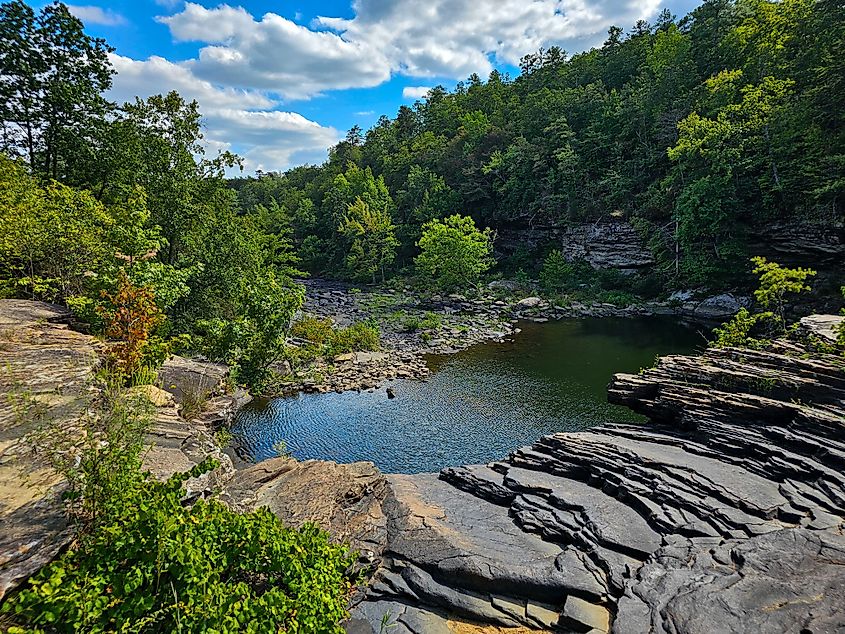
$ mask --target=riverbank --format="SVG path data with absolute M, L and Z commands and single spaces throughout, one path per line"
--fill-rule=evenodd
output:
M 605 424 L 588 431 L 550 434 L 494 462 L 414 475 L 383 475 L 370 463 L 342 464 L 274 458 L 237 472 L 224 467 L 213 479 L 191 484 L 193 495 L 216 495 L 241 511 L 266 505 L 289 526 L 313 521 L 356 548 L 369 581 L 355 597 L 348 633 L 438 634 L 541 631 L 656 632 L 837 631 L 843 627 L 841 606 L 845 598 L 845 363 L 840 355 L 812 352 L 795 341 L 779 341 L 766 350 L 719 349 L 696 356 L 668 356 L 641 373 L 615 376 L 609 391 L 609 399 L 648 416 L 648 425 Z M 13 589 L 56 555 L 70 540 L 60 500 L 61 483 L 47 478 L 37 450 L 25 444 L 28 418 L 20 416 L 21 406 L 35 406 L 40 420 L 71 428 L 85 408 L 99 356 L 96 339 L 67 329 L 67 313 L 43 303 L 1 300 L 2 349 L 10 365 L 2 383 L 5 408 L 0 411 L 6 439 L 0 449 L 3 502 L 0 544 L 0 595 Z M 173 360 L 179 370 L 161 383 L 173 393 L 149 392 L 172 425 L 148 439 L 153 451 L 164 450 L 159 464 L 168 471 L 217 453 L 209 423 L 236 405 L 237 393 L 226 393 L 225 371 Z M 174 376 L 196 377 L 193 369 L 223 391 L 205 399 L 194 417 L 186 409 L 195 378 L 176 391 Z M 819 337 L 826 337 L 842 317 L 828 316 L 802 322 Z
M 421 296 L 408 286 L 398 289 L 361 289 L 345 283 L 322 280 L 305 280 L 306 298 L 302 313 L 321 318 L 328 318 L 340 326 L 362 321 L 378 322 L 381 335 L 381 349 L 376 352 L 349 353 L 329 359 L 319 359 L 300 367 L 282 366 L 279 371 L 287 376 L 271 390 L 275 394 L 376 390 L 386 382 L 396 378 L 425 379 L 429 373 L 425 356 L 450 354 L 485 341 L 500 342 L 519 332 L 519 321 L 541 323 L 557 320 L 590 317 L 634 317 L 668 315 L 712 325 L 730 317 L 741 307 L 750 305 L 749 298 L 727 294 L 697 298 L 691 292 L 677 293 L 668 300 L 641 302 L 620 306 L 604 302 L 567 301 L 559 303 L 521 290 L 516 282 L 496 281 L 468 295 L 457 294 Z
M 317 521 L 358 548 L 371 579 L 358 596 L 347 629 L 350 634 L 375 634 L 387 627 L 400 634 L 440 634 L 501 631 L 656 632 L 839 631 L 843 626 L 841 606 L 845 598 L 845 364 L 840 355 L 814 353 L 797 341 L 777 341 L 768 350 L 711 349 L 698 356 L 669 355 L 642 373 L 615 375 L 608 399 L 648 416 L 649 424 L 605 424 L 586 431 L 549 434 L 495 462 L 414 475 L 382 475 L 368 462 L 346 465 L 317 461 L 268 460 L 235 475 L 230 501 L 243 509 L 266 504 L 287 522 Z

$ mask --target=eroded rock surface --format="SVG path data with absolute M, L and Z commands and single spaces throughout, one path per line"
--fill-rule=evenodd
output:
M 337 541 L 349 543 L 358 553 L 366 564 L 377 560 L 386 541 L 386 520 L 382 506 L 387 490 L 385 476 L 370 462 L 339 464 L 333 462 L 312 460 L 300 462 L 292 458 L 280 457 L 261 462 L 238 472 L 227 484 L 222 496 L 224 500 L 237 509 L 247 511 L 266 506 L 286 524 L 297 527 L 307 523 L 313 523 L 330 532 Z
M 62 485 L 60 480 L 38 452 L 37 444 L 30 435 L 46 424 L 62 427 L 71 433 L 78 418 L 85 412 L 90 400 L 90 379 L 98 363 L 97 344 L 92 338 L 69 329 L 67 325 L 69 314 L 60 307 L 21 300 L 0 300 L 0 467 L 0 598 L 50 560 L 71 539 L 59 497 Z
M 92 401 L 100 394 L 93 376 L 99 365 L 103 346 L 93 337 L 68 328 L 70 314 L 61 307 L 25 300 L 0 300 L 0 491 L 0 598 L 54 558 L 72 538 L 60 498 L 63 481 L 48 464 L 38 432 L 42 429 L 59 429 L 64 437 L 73 438 L 82 416 L 93 415 Z M 226 374 L 220 374 L 219 366 L 207 366 L 177 359 L 166 363 L 165 372 L 174 367 L 180 370 L 167 375 L 167 386 L 180 385 L 180 379 L 195 379 L 197 374 L 213 377 L 207 396 L 190 422 L 180 415 L 180 404 L 170 393 L 153 386 L 138 388 L 157 408 L 147 438 L 148 446 L 144 454 L 144 467 L 161 479 L 191 468 L 209 456 L 217 458 L 222 466 L 210 473 L 186 483 L 189 496 L 207 495 L 218 489 L 233 471 L 231 460 L 214 444 L 213 431 L 239 407 L 245 396 L 238 392 L 229 394 L 220 390 Z
M 609 389 L 610 399 L 650 416 L 648 425 L 609 424 L 584 432 L 554 434 L 513 452 L 506 460 L 488 465 L 444 469 L 439 475 L 389 476 L 384 508 L 388 526 L 382 561 L 348 625 L 349 632 L 379 632 L 381 620 L 395 621 L 400 632 L 454 632 L 453 617 L 494 627 L 584 632 L 845 632 L 845 541 L 843 526 L 845 511 L 845 373 L 841 357 L 802 358 L 799 350 L 782 343 L 775 352 L 727 349 L 708 351 L 698 357 L 669 356 L 640 375 L 616 375 Z

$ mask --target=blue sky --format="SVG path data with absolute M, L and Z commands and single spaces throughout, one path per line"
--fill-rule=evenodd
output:
M 175 90 L 199 102 L 205 121 L 209 150 L 230 149 L 245 157 L 246 172 L 280 170 L 305 162 L 322 162 L 328 148 L 355 124 L 368 128 L 382 114 L 393 116 L 402 103 L 410 104 L 429 87 L 440 84 L 450 87 L 474 71 L 484 77 L 494 68 L 516 75 L 518 59 L 542 46 L 558 45 L 573 53 L 601 43 L 610 24 L 630 28 L 637 19 L 652 19 L 664 6 L 680 17 L 696 5 L 694 0 L 317 0 L 232 0 L 228 3 L 200 0 L 76 0 L 68 5 L 85 22 L 88 33 L 105 38 L 116 50 L 111 59 L 118 72 L 111 97 L 119 101 Z

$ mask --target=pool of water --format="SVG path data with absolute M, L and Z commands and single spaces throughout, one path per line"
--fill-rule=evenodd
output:
M 293 397 L 254 401 L 239 413 L 233 426 L 234 446 L 239 455 L 256 462 L 275 455 L 280 440 L 297 459 L 325 459 L 340 462 L 371 460 L 384 472 L 405 473 L 436 471 L 447 466 L 486 462 L 502 458 L 516 448 L 550 432 L 582 430 L 607 421 L 636 421 L 641 419 L 625 408 L 606 403 L 606 387 L 615 372 L 633 372 L 652 365 L 656 355 L 692 352 L 704 344 L 700 332 L 670 319 L 652 317 L 637 319 L 590 318 L 538 324 L 521 324 L 523 331 L 504 343 L 482 344 L 456 354 L 428 358 L 433 373 L 427 381 L 396 380 L 373 392 L 303 394 Z M 386 386 L 392 387 L 397 398 L 387 398 Z

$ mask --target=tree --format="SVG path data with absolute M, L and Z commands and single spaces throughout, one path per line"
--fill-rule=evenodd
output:
M 111 87 L 112 68 L 107 56 L 113 49 L 102 40 L 85 35 L 81 21 L 72 15 L 64 4 L 58 2 L 45 6 L 38 15 L 21 0 L 13 0 L 0 5 L 0 123 L 2 127 L 2 149 L 9 154 L 26 158 L 32 170 L 59 180 L 65 177 L 75 161 L 94 150 L 96 139 L 92 136 L 104 126 L 113 106 L 101 94 Z
M 431 278 L 436 287 L 445 290 L 452 290 L 477 283 L 481 275 L 493 265 L 492 249 L 493 235 L 489 228 L 482 231 L 478 230 L 472 218 L 456 214 L 441 220 L 435 219 L 423 225 L 423 233 L 418 243 L 421 253 L 415 260 L 417 270 Z
M 354 203 L 349 205 L 347 214 L 344 218 L 339 231 L 345 235 L 351 242 L 346 261 L 348 267 L 356 278 L 370 278 L 375 284 L 377 271 L 381 273 L 381 281 L 385 282 L 385 266 L 394 261 L 398 241 L 395 236 L 395 226 L 388 211 L 384 208 L 373 208 L 359 197 Z
M 759 276 L 760 283 L 758 288 L 754 293 L 756 300 L 765 308 L 773 308 L 779 323 L 786 331 L 785 306 L 785 299 L 788 294 L 798 294 L 812 289 L 806 284 L 807 277 L 814 277 L 818 273 L 811 269 L 798 267 L 793 269 L 782 267 L 778 263 L 768 261 L 763 257 L 755 257 L 750 260 L 754 265 L 753 272 Z
M 304 291 L 303 287 L 282 276 L 277 276 L 273 271 L 265 270 L 242 286 L 237 317 L 229 320 L 218 318 L 199 323 L 206 332 L 204 344 L 207 352 L 233 366 L 237 380 L 255 389 L 262 389 L 270 376 L 272 365 L 282 359 L 285 351 L 286 341 L 294 315 L 301 307 L 304 300 Z
M 76 190 L 52 181 L 42 186 L 30 175 L 23 164 L 0 155 L 0 275 L 4 294 L 14 296 L 23 292 L 28 298 L 62 302 L 71 296 L 84 293 L 94 274 L 112 261 L 114 252 L 110 237 L 114 224 L 106 209 L 87 192 Z
M 575 268 L 572 264 L 567 261 L 561 251 L 554 249 L 548 255 L 544 261 L 540 274 L 540 283 L 543 289 L 548 293 L 558 293 L 566 289 L 568 285 L 572 282 L 574 276 Z

